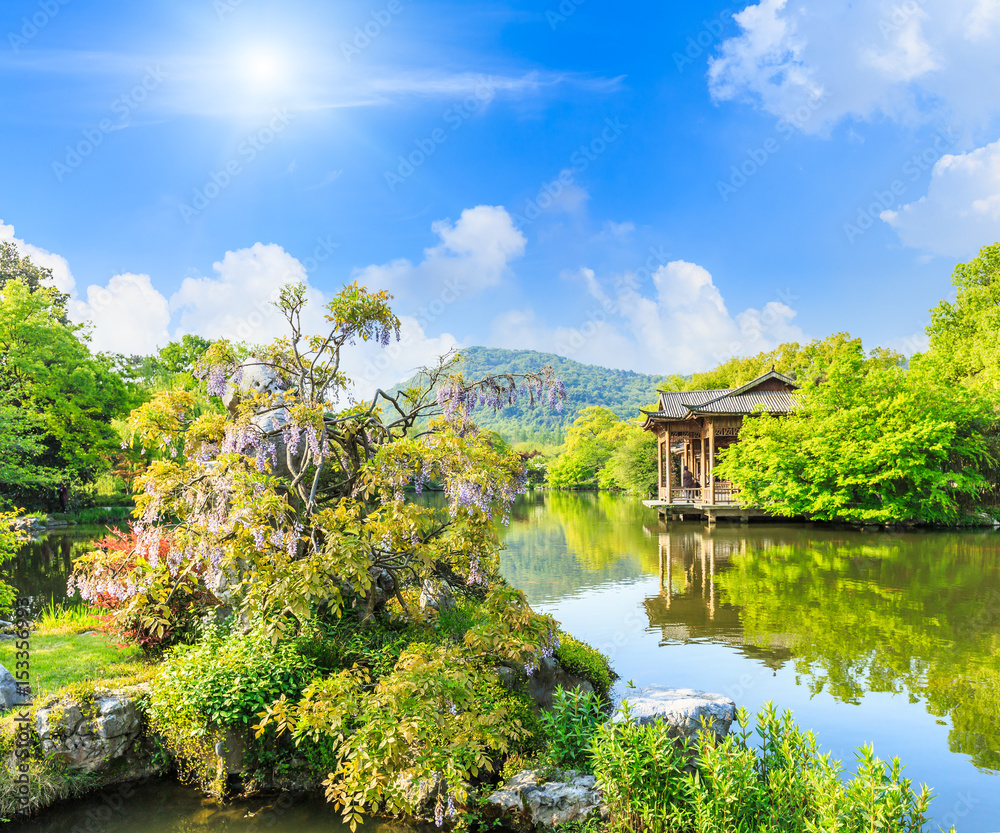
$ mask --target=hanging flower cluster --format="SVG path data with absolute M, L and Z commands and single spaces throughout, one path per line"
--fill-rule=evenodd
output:
M 445 419 L 449 421 L 469 421 L 474 410 L 479 406 L 490 408 L 495 412 L 525 400 L 530 408 L 547 401 L 548 405 L 561 412 L 566 395 L 565 384 L 554 378 L 551 368 L 546 368 L 539 379 L 518 382 L 512 375 L 496 377 L 472 384 L 467 383 L 461 376 L 451 377 L 437 389 L 437 404 L 442 407 Z

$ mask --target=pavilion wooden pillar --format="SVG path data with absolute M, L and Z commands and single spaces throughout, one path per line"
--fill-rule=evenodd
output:
M 709 434 L 708 441 L 708 453 L 709 467 L 707 475 L 709 485 L 708 500 L 710 504 L 715 505 L 714 460 L 715 462 L 715 435 L 714 420 L 708 419 L 708 430 Z
M 658 473 L 657 484 L 657 498 L 663 500 L 664 475 L 663 454 L 663 447 L 664 439 L 662 435 L 657 435 L 657 469 Z
M 706 436 L 707 430 L 703 423 L 701 433 L 700 448 L 701 474 L 700 478 L 701 484 L 701 502 L 705 503 L 707 495 L 707 471 L 706 448 Z
M 672 471 L 671 448 L 671 434 L 668 426 L 665 435 L 666 439 L 665 448 L 665 454 L 663 460 L 665 471 L 666 500 L 668 504 L 672 502 Z

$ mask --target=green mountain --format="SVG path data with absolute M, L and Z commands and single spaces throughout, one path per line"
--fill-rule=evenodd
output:
M 509 442 L 528 441 L 559 444 L 564 441 L 565 431 L 582 408 L 594 405 L 607 407 L 622 418 L 638 418 L 640 408 L 648 408 L 656 402 L 656 387 L 663 377 L 588 365 L 552 354 L 528 350 L 510 350 L 480 347 L 462 349 L 462 360 L 458 368 L 468 378 L 477 378 L 500 373 L 539 373 L 547 364 L 553 368 L 556 377 L 564 383 L 567 393 L 561 413 L 544 403 L 532 409 L 525 404 L 518 404 L 495 413 L 490 408 L 477 408 L 473 418 L 481 427 L 496 431 Z M 401 389 L 415 383 L 415 377 L 396 387 Z

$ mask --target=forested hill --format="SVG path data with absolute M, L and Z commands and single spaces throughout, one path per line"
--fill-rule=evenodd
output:
M 589 365 L 548 353 L 526 350 L 510 350 L 481 347 L 472 347 L 462 350 L 461 372 L 470 379 L 501 373 L 523 373 L 538 372 L 548 364 L 554 369 L 556 377 L 566 385 L 567 396 L 561 413 L 545 404 L 531 408 L 520 403 L 494 414 L 489 408 L 475 411 L 475 421 L 482 427 L 497 431 L 510 442 L 528 440 L 544 443 L 562 443 L 566 428 L 572 423 L 580 409 L 594 404 L 609 408 L 622 418 L 637 418 L 640 408 L 649 408 L 656 400 L 655 390 L 662 377 Z M 396 387 L 403 388 L 414 382 L 409 380 Z

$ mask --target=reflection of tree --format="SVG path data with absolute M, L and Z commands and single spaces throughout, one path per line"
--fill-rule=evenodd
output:
M 868 691 L 904 693 L 926 701 L 930 713 L 951 719 L 949 740 L 952 750 L 970 755 L 977 766 L 1000 770 L 1000 721 L 996 705 L 1000 700 L 1000 549 L 991 533 L 941 533 L 876 536 L 792 526 L 717 527 L 710 532 L 690 524 L 675 525 L 668 533 L 649 529 L 649 511 L 638 501 L 606 494 L 549 492 L 525 496 L 516 503 L 503 557 L 504 574 L 534 601 L 560 599 L 601 583 L 658 574 L 665 545 L 670 552 L 663 562 L 663 591 L 643 603 L 651 625 L 660 629 L 664 642 L 706 639 L 725 644 L 776 669 L 792 658 L 811 691 L 826 690 L 841 701 L 858 702 Z
M 866 691 L 908 693 L 911 698 L 925 697 L 931 714 L 951 716 L 950 749 L 969 754 L 977 766 L 1000 770 L 1000 723 L 996 709 L 1000 688 L 1000 563 L 995 546 L 984 546 L 986 537 L 940 534 L 876 538 L 840 532 L 836 541 L 819 535 L 807 540 L 761 542 L 749 536 L 745 554 L 734 559 L 729 569 L 715 577 L 725 599 L 739 608 L 747 641 L 762 642 L 776 634 L 795 634 L 791 643 L 798 671 L 808 677 L 811 691 L 828 690 L 839 699 L 856 703 Z
M 106 532 L 103 528 L 91 527 L 80 527 L 64 533 L 51 533 L 22 545 L 15 559 L 11 562 L 5 576 L 10 583 L 17 588 L 19 595 L 32 598 L 37 606 L 46 605 L 53 598 L 60 600 L 65 598 L 68 577 L 72 568 L 72 561 L 89 549 L 91 542 Z
M 507 550 L 502 555 L 502 569 L 508 580 L 525 592 L 533 603 L 562 597 L 605 582 L 633 578 L 655 570 L 656 550 L 642 524 L 651 522 L 650 513 L 639 501 L 606 493 L 572 493 L 552 491 L 525 495 L 518 499 L 512 511 L 511 524 L 502 534 Z

